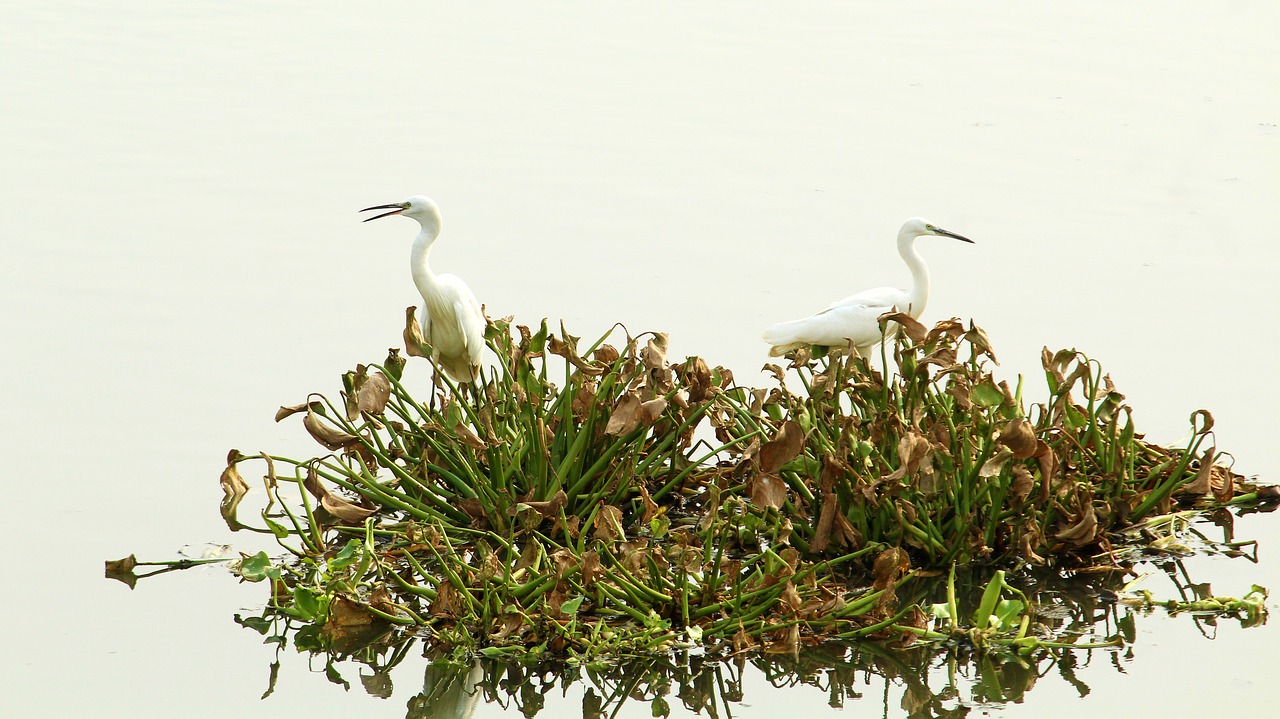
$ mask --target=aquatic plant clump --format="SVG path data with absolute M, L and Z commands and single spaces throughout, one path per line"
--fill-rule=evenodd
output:
M 405 360 L 393 349 L 384 363 L 346 372 L 337 402 L 317 394 L 278 413 L 277 420 L 300 413 L 304 427 L 329 453 L 305 459 L 232 452 L 223 475 L 225 518 L 237 529 L 245 462 L 262 463 L 270 501 L 260 518 L 295 560 L 273 563 L 263 554 L 241 563 L 242 577 L 273 580 L 273 603 L 283 614 L 322 625 L 333 642 L 376 624 L 426 627 L 433 643 L 496 655 L 534 650 L 590 656 L 662 651 L 681 646 L 790 652 L 814 640 L 877 637 L 893 641 L 940 636 L 938 627 L 917 605 L 898 602 L 897 591 L 917 573 L 956 564 L 1106 566 L 1113 532 L 1172 507 L 1175 500 L 1227 502 L 1254 488 L 1217 463 L 1208 412 L 1193 414 L 1193 437 L 1185 448 L 1165 450 L 1136 433 L 1125 400 L 1098 366 L 1077 352 L 1044 353 L 1049 399 L 1026 407 L 1020 391 L 992 378 L 993 353 L 983 331 L 951 319 L 927 330 L 906 315 L 894 315 L 904 332 L 883 350 L 884 374 L 860 356 L 793 354 L 790 367 L 769 366 L 777 385 L 759 390 L 737 385 L 731 372 L 697 358 L 668 362 L 664 334 L 625 335 L 618 349 L 602 338 L 585 349 L 569 334 L 491 321 L 486 340 L 501 362 L 463 391 L 440 372 L 425 402 L 411 396 L 402 382 Z M 1016 633 L 1024 605 L 1004 601 L 996 628 Z M 410 310 L 404 335 L 408 354 L 427 356 Z M 548 376 L 555 363 L 564 364 L 559 385 Z M 1040 640 L 1017 635 L 1024 649 Z

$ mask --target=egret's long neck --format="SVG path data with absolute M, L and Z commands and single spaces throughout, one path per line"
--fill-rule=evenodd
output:
M 928 300 L 930 280 L 929 271 L 922 257 L 915 248 L 916 235 L 906 230 L 899 233 L 897 243 L 900 256 L 910 269 L 912 276 L 912 285 L 907 293 L 909 307 L 898 308 L 908 313 L 912 317 L 917 319 L 922 315 Z
M 414 282 L 424 299 L 431 295 L 436 294 L 438 286 L 436 276 L 432 271 L 429 264 L 429 256 L 430 250 L 439 234 L 439 226 L 432 226 L 424 223 L 422 229 L 413 242 L 411 253 L 411 269 Z

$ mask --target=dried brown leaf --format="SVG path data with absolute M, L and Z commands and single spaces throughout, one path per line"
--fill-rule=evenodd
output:
M 233 448 L 227 455 L 227 465 L 220 475 L 219 482 L 227 498 L 240 497 L 249 491 L 249 486 L 237 469 L 237 462 L 244 456 Z
M 550 500 L 544 501 L 532 501 L 520 502 L 518 506 L 527 507 L 550 519 L 559 515 L 560 510 L 567 506 L 567 495 L 563 490 L 559 490 Z M 517 507 L 513 507 L 507 512 L 510 514 L 515 514 Z
M 383 414 L 390 397 L 391 387 L 389 379 L 380 370 L 371 375 L 367 376 L 356 391 L 357 405 L 360 412 L 375 415 Z
M 640 425 L 642 410 L 642 403 L 639 393 L 633 390 L 626 393 L 618 402 L 613 409 L 605 428 L 606 435 L 618 436 L 628 434 Z
M 711 372 L 706 362 L 701 357 L 691 357 L 686 360 L 684 368 L 684 377 L 688 392 L 688 400 L 692 403 L 700 402 L 708 397 L 712 388 Z
M 405 326 L 402 335 L 407 355 L 428 358 L 430 354 L 419 323 L 415 315 L 417 307 L 411 306 L 405 309 Z
M 882 314 L 879 318 L 882 328 L 887 321 L 892 321 L 897 323 L 901 326 L 903 334 L 910 339 L 913 344 L 919 344 L 927 337 L 927 329 L 922 324 L 905 312 L 892 312 Z
M 482 450 L 486 449 L 488 445 L 467 425 L 460 421 L 452 427 L 452 433 L 464 444 L 476 450 Z
M 788 420 L 783 425 L 775 437 L 761 446 L 759 454 L 760 471 L 765 474 L 775 474 L 789 461 L 799 455 L 804 441 L 803 431 L 798 423 L 793 420 Z
M 1012 480 L 1009 492 L 1013 500 L 1017 502 L 1024 502 L 1034 488 L 1035 484 L 1034 480 L 1029 470 L 1023 465 L 1019 463 L 1013 465 L 1012 472 Z
M 787 486 L 778 476 L 760 473 L 753 478 L 750 485 L 750 499 L 753 504 L 759 507 L 766 508 L 781 509 L 784 505 L 787 498 Z
M 323 422 L 313 409 L 309 409 L 303 421 L 305 428 L 318 443 L 332 451 L 358 444 L 358 438 L 330 424 Z
M 643 402 L 641 406 L 640 417 L 642 423 L 646 426 L 650 426 L 660 417 L 667 406 L 667 400 L 664 398 L 655 398 L 655 399 Z
M 1012 420 L 1002 429 L 998 442 L 1011 449 L 1015 459 L 1025 459 L 1035 456 L 1038 450 L 1038 441 L 1030 424 L 1024 419 L 1020 417 Z
M 592 521 L 593 529 L 593 536 L 604 541 L 609 542 L 617 540 L 626 542 L 626 536 L 622 524 L 622 514 L 619 508 L 602 503 Z
M 297 413 L 306 411 L 310 408 L 319 409 L 324 406 L 318 402 L 304 402 L 293 405 L 283 406 L 279 408 L 275 416 L 275 421 L 278 422 L 287 417 Z

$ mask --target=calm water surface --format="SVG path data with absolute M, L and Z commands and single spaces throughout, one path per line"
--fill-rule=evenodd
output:
M 1 628 L 0 704 L 10 716 L 403 715 L 415 679 L 383 701 L 331 685 L 299 655 L 284 656 L 276 694 L 260 702 L 273 652 L 229 617 L 261 606 L 265 592 L 208 569 L 145 582 L 134 592 L 100 578 L 104 557 L 168 557 L 185 543 L 219 542 L 254 552 L 263 545 L 227 531 L 217 514 L 217 475 L 227 448 L 306 450 L 296 426 L 271 422 L 275 407 L 333 387 L 340 372 L 398 342 L 403 307 L 418 301 L 405 266 L 412 223 L 358 224 L 357 208 L 428 192 L 443 206 L 446 230 L 433 262 L 466 278 L 494 316 L 563 318 L 574 334 L 595 335 L 614 322 L 672 333 L 672 355 L 700 354 L 749 380 L 765 358 L 759 330 L 867 286 L 908 280 L 890 243 L 903 218 L 921 213 L 979 243 L 922 242 L 935 278 L 928 318 L 973 317 L 988 330 L 1008 373 L 1039 382 L 1039 348 L 1076 346 L 1105 363 L 1151 439 L 1177 440 L 1197 407 L 1215 413 L 1219 447 L 1234 453 L 1238 470 L 1277 481 L 1274 286 L 1280 263 L 1280 68 L 1259 49 L 1272 46 L 1280 8 L 1273 2 L 1185 3 L 806 4 L 806 8 L 650 3 L 628 9 L 577 2 L 533 9 L 491 4 L 396 3 L 355 13 L 342 3 L 14 3 L 0 25 L 2 282 L 10 557 Z M 1041 717 L 1129 711 L 1177 716 L 1223 708 L 1256 713 L 1279 702 L 1280 629 L 1224 626 L 1210 641 L 1188 619 L 1147 619 L 1121 674 L 1101 658 L 1080 672 L 1090 692 L 1048 676 L 1019 704 L 976 707 L 980 714 Z M 1254 580 L 1280 591 L 1280 523 L 1260 518 L 1241 530 L 1262 540 L 1261 565 L 1204 559 L 1196 574 L 1221 594 L 1242 594 Z M 737 716 L 834 712 L 818 689 L 774 690 L 751 674 Z M 897 713 L 875 679 L 846 714 Z M 549 697 L 545 717 L 580 713 L 577 690 Z M 649 715 L 638 703 L 621 715 Z

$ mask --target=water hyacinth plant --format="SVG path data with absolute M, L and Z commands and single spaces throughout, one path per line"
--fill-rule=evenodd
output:
M 271 501 L 259 516 L 295 559 L 271 563 L 264 554 L 241 565 L 242 576 L 272 580 L 274 606 L 293 617 L 315 622 L 336 642 L 376 624 L 425 626 L 436 645 L 475 648 L 487 655 L 552 652 L 588 657 L 661 651 L 680 646 L 790 653 L 817 639 L 932 637 L 922 610 L 896 597 L 916 574 L 958 564 L 1082 567 L 1108 565 L 1114 532 L 1186 501 L 1225 503 L 1255 489 L 1217 462 L 1208 412 L 1193 414 L 1193 437 L 1185 447 L 1166 450 L 1137 434 L 1124 398 L 1097 365 L 1076 352 L 1043 353 L 1049 399 L 1036 405 L 990 374 L 995 356 L 982 329 L 950 319 L 928 330 L 906 315 L 891 316 L 904 331 L 882 351 L 880 366 L 854 354 L 797 352 L 788 368 L 771 366 L 777 386 L 761 390 L 737 385 L 731 372 L 695 357 L 669 362 L 665 335 L 614 332 L 585 347 L 571 335 L 491 320 L 486 340 L 500 361 L 462 391 L 440 372 L 426 400 L 411 396 L 402 382 L 405 360 L 394 349 L 384 363 L 348 371 L 336 401 L 319 394 L 279 411 L 277 420 L 300 413 L 304 428 L 328 453 L 305 459 L 232 452 L 222 476 L 225 518 L 237 529 L 245 462 L 261 463 Z M 404 332 L 407 354 L 427 356 L 410 310 Z M 1017 622 L 1025 607 L 1006 602 L 999 622 Z

